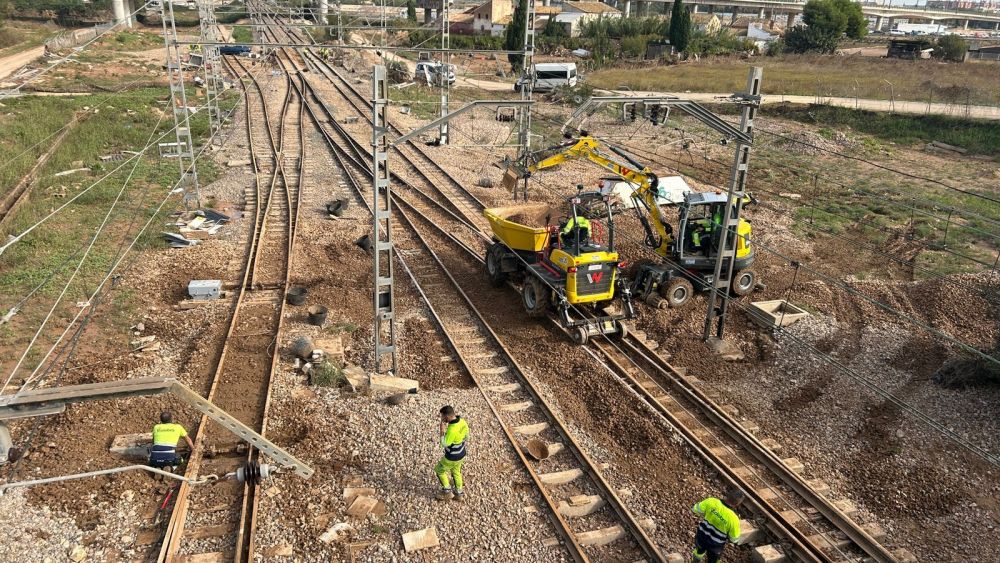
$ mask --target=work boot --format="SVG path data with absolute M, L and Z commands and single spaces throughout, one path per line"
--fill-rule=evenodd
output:
M 454 493 L 454 500 L 460 502 L 464 502 L 465 500 L 465 495 L 464 491 L 460 489 L 456 489 Z
M 443 501 L 454 499 L 454 495 L 451 489 L 442 489 L 436 496 L 436 500 Z

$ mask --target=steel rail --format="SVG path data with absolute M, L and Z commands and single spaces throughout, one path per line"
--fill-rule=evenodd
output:
M 628 355 L 634 361 L 639 358 L 650 364 L 654 371 L 664 371 L 679 380 L 680 385 L 702 396 L 706 416 L 720 420 L 719 426 L 734 433 L 743 448 L 788 486 L 861 549 L 878 561 L 895 561 L 895 557 L 848 516 L 841 511 L 794 472 L 779 458 L 715 403 L 694 387 L 689 385 L 678 372 L 633 335 L 624 341 L 634 352 Z M 769 522 L 768 528 L 776 535 L 791 541 L 797 554 L 805 560 L 830 560 L 827 556 L 765 500 L 758 498 L 753 501 L 755 512 L 764 516 Z M 708 462 L 722 474 L 734 479 L 732 484 L 742 484 L 742 488 L 754 498 L 755 490 L 718 457 L 705 448 L 703 454 Z M 441 232 L 471 255 L 480 258 L 466 243 L 438 227 Z M 669 418 L 677 428 L 697 440 L 691 431 L 671 414 Z M 366 112 L 349 98 L 342 89 L 334 84 L 336 88 L 360 114 L 367 117 Z M 329 70 L 337 76 L 357 98 L 364 99 L 347 81 L 331 68 Z M 645 388 L 637 386 L 654 404 L 660 404 Z M 336 130 L 341 129 L 336 123 L 326 105 L 322 104 Z M 412 210 L 416 211 L 409 202 L 395 193 L 397 199 Z M 424 198 L 433 203 L 439 204 L 420 190 L 414 190 Z M 318 61 L 313 53 L 306 51 L 309 56 Z M 351 136 L 352 144 L 360 146 Z M 628 373 L 622 365 L 622 373 Z M 481 206 L 486 207 L 482 203 L 475 199 Z M 462 209 L 454 209 L 464 214 Z M 313 96 L 320 100 L 314 91 Z M 367 110 L 372 107 L 366 103 Z M 657 366 L 657 360 L 663 363 Z M 654 378 L 646 373 L 647 377 Z
M 279 176 L 286 180 L 279 156 L 283 142 L 283 123 L 279 128 L 280 139 L 276 140 L 261 85 L 239 60 L 235 61 L 245 75 L 249 76 L 262 104 L 262 115 L 270 146 L 275 158 L 266 203 L 262 205 L 262 184 L 260 180 L 260 165 L 257 156 L 249 91 L 241 76 L 227 59 L 226 64 L 234 74 L 239 76 L 247 101 L 246 125 L 255 177 L 255 207 L 254 224 L 247 250 L 247 259 L 238 296 L 234 304 L 234 311 L 209 393 L 209 401 L 219 388 L 229 348 L 228 341 L 234 336 L 240 312 L 244 307 L 245 298 L 255 284 L 257 268 L 260 263 L 267 222 Z M 244 482 L 233 556 L 236 561 L 249 561 L 252 557 L 254 531 L 256 526 L 256 514 L 258 485 Z M 157 561 L 172 561 L 177 559 L 184 533 L 187 514 L 191 504 L 190 488 L 185 482 L 179 491 L 163 543 Z M 294 232 L 291 206 L 283 211 L 290 217 L 284 234 L 289 238 L 285 248 L 284 265 L 274 332 L 276 341 L 282 328 L 284 304 L 291 269 Z M 259 406 L 262 433 L 266 425 L 268 406 L 270 402 L 270 380 L 274 372 L 278 358 L 277 351 L 268 346 L 264 351 L 271 359 L 265 382 L 266 392 Z M 185 474 L 195 474 L 200 469 L 206 435 L 206 422 L 203 418 L 196 441 L 196 447 Z M 288 91 L 282 106 L 282 117 L 286 116 L 291 98 L 291 80 L 286 76 Z M 260 453 L 250 447 L 246 461 L 256 461 Z M 304 137 L 300 120 L 298 130 L 300 150 L 304 150 Z M 283 181 L 287 202 L 291 201 L 287 181 Z M 297 218 L 300 197 L 295 197 L 295 215 Z M 300 160 L 300 178 L 303 173 Z M 301 181 L 296 189 L 301 191 Z
M 882 562 L 896 561 L 895 556 L 825 497 L 808 484 L 805 479 L 785 464 L 782 459 L 750 432 L 729 413 L 683 376 L 678 370 L 657 354 L 643 341 L 632 335 L 621 341 L 626 353 L 631 359 L 640 361 L 650 366 L 655 373 L 642 372 L 663 387 L 662 382 L 676 389 L 692 402 L 723 431 L 797 494 L 820 513 L 872 559 Z M 774 525 L 795 528 L 781 516 L 781 512 L 765 501 L 770 513 L 775 515 Z M 811 544 L 804 534 L 800 539 Z M 749 494 L 754 491 L 745 489 Z
M 394 194 L 394 200 L 403 206 L 395 209 L 412 234 L 431 255 L 469 310 L 496 347 L 503 352 L 503 361 L 513 368 L 513 372 L 525 387 L 545 417 L 554 423 L 554 427 L 575 457 L 580 466 L 597 486 L 629 533 L 636 539 L 637 546 L 654 561 L 665 561 L 659 549 L 628 510 L 597 468 L 566 428 L 565 424 L 541 395 L 505 346 L 442 263 L 427 241 L 417 228 L 404 207 L 430 223 L 434 223 L 409 202 Z M 561 514 L 555 500 L 547 490 L 539 474 L 528 460 L 520 444 L 502 417 L 494 401 L 487 392 L 486 387 L 477 375 L 476 369 L 471 366 L 456 342 L 457 338 L 449 332 L 443 319 L 438 313 L 402 253 L 398 253 L 401 262 L 426 304 L 436 322 L 444 332 L 460 363 L 475 383 L 550 509 L 557 529 L 567 542 L 571 554 L 577 562 L 590 560 L 578 542 L 572 528 Z M 359 196 L 371 211 L 370 205 L 350 169 L 354 168 L 367 177 L 371 170 L 359 166 L 359 162 L 350 158 L 343 147 L 331 143 L 330 147 Z M 457 222 L 461 219 L 452 215 Z

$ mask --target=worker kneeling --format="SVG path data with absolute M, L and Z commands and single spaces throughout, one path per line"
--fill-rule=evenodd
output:
M 735 488 L 727 492 L 723 500 L 711 497 L 705 499 L 693 506 L 691 510 L 702 518 L 696 533 L 694 550 L 692 554 L 694 563 L 715 563 L 719 561 L 727 542 L 736 543 L 740 536 L 740 520 L 735 510 L 743 501 L 745 496 L 743 492 Z
M 153 444 L 150 450 L 149 465 L 157 468 L 176 467 L 182 464 L 176 450 L 179 441 L 182 437 L 193 452 L 194 446 L 183 426 L 173 423 L 171 413 L 165 411 L 160 414 L 160 424 L 153 426 Z
M 437 496 L 437 500 L 447 500 L 454 499 L 460 501 L 464 500 L 463 480 L 461 470 L 467 453 L 466 448 L 466 442 L 469 430 L 467 422 L 456 414 L 453 406 L 447 405 L 440 409 L 440 442 L 444 449 L 444 455 L 439 461 L 434 469 L 441 485 L 441 489 Z M 453 492 L 449 476 L 454 477 L 454 490 Z

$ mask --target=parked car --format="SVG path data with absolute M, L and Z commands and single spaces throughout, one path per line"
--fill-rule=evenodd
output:
M 417 63 L 414 74 L 414 80 L 418 82 L 425 82 L 431 84 L 442 84 L 441 76 L 444 72 L 444 64 L 437 61 L 421 61 Z M 448 84 L 453 84 L 456 82 L 455 65 L 448 65 L 447 76 Z

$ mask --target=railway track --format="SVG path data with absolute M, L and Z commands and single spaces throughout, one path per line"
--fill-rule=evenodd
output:
M 43 168 L 50 158 L 61 146 L 65 139 L 81 121 L 76 117 L 52 140 L 50 145 L 38 158 L 36 162 L 29 170 L 0 200 L 0 230 L 4 227 L 12 218 L 19 207 L 26 201 L 37 178 L 38 172 Z
M 467 371 L 480 390 L 549 509 L 550 518 L 561 537 L 561 543 L 574 561 L 623 560 L 664 561 L 663 557 L 643 527 L 630 512 L 593 462 L 568 431 L 561 418 L 543 397 L 442 264 L 416 225 L 413 215 L 424 221 L 447 222 L 454 227 L 462 228 L 463 218 L 438 204 L 427 194 L 410 188 L 420 204 L 396 198 L 406 209 L 397 207 L 393 212 L 406 228 L 395 232 L 395 244 L 402 264 L 453 348 L 458 361 Z M 319 97 L 303 81 L 300 85 L 307 112 L 319 123 L 330 149 L 355 191 L 372 211 L 363 186 L 371 174 L 356 143 L 336 124 L 327 108 L 312 107 L 319 104 Z M 540 460 L 532 458 L 527 445 L 532 440 L 549 454 Z M 283 57 L 285 64 L 297 66 L 289 57 Z M 433 219 L 423 212 L 436 214 Z
M 240 78 L 247 105 L 246 125 L 256 182 L 247 194 L 247 206 L 253 208 L 253 223 L 241 282 L 235 291 L 232 317 L 207 399 L 261 433 L 265 432 L 270 394 L 270 380 L 278 358 L 276 344 L 281 328 L 299 205 L 299 195 L 305 172 L 303 167 L 305 146 L 302 125 L 304 107 L 287 75 L 284 79 L 285 96 L 277 116 L 268 107 L 263 84 L 237 59 L 229 59 L 230 70 Z M 229 480 L 197 487 L 181 484 L 157 561 L 247 561 L 252 559 L 258 488 L 257 483 Z M 254 448 L 243 448 L 232 434 L 203 418 L 186 471 L 187 476 L 227 473 L 248 462 L 257 462 L 259 454 Z
M 628 390 L 679 431 L 690 446 L 728 481 L 749 493 L 750 507 L 763 523 L 761 534 L 752 538 L 759 551 L 805 561 L 896 560 L 894 556 L 872 536 L 878 531 L 861 527 L 850 518 L 851 504 L 830 502 L 823 494 L 826 485 L 800 477 L 795 460 L 784 460 L 693 383 L 692 379 L 663 360 L 642 336 L 633 334 L 620 341 L 596 338 L 591 346 L 595 356 L 612 370 Z M 426 185 L 422 187 L 396 176 L 401 189 L 394 192 L 398 215 L 408 230 L 395 236 L 400 258 L 461 360 L 497 415 L 530 472 L 530 462 L 524 452 L 524 430 L 548 432 L 552 412 L 537 393 L 528 392 L 523 386 L 527 381 L 511 355 L 433 249 L 449 244 L 481 262 L 482 244 L 489 237 L 472 217 L 481 217 L 482 203 L 451 177 L 451 182 L 426 173 L 415 161 L 419 155 L 397 151 Z M 302 81 L 304 96 L 313 100 L 309 110 L 320 125 L 329 144 L 364 199 L 357 177 L 370 178 L 366 152 L 336 120 L 314 88 Z M 308 50 L 302 50 L 302 61 L 330 80 L 341 95 L 366 119 L 371 107 L 350 83 Z M 579 536 L 568 524 L 561 527 L 567 547 L 582 547 Z M 620 501 L 609 489 L 593 497 L 593 503 Z M 554 505 L 551 493 L 541 489 L 559 524 L 561 505 Z M 563 430 L 542 437 L 559 439 L 558 446 L 573 438 Z M 518 419 L 518 413 L 541 414 L 550 419 L 532 424 L 530 415 Z M 642 546 L 641 535 L 633 534 L 630 547 Z M 431 191 L 444 195 L 447 206 L 431 195 Z M 633 520 L 618 525 L 623 529 L 637 527 Z M 474 231 L 471 237 L 460 234 L 464 226 Z M 588 557 L 587 552 L 571 550 L 575 557 Z M 499 375 L 514 375 L 518 381 L 506 381 Z M 525 395 L 504 397 L 511 389 Z M 429 298 L 424 288 L 431 289 L 435 298 Z M 777 538 L 778 545 L 767 545 L 771 538 Z M 422 150 L 412 147 L 434 164 Z M 532 478 L 543 481 L 536 470 Z M 652 553 L 661 558 L 654 545 Z

